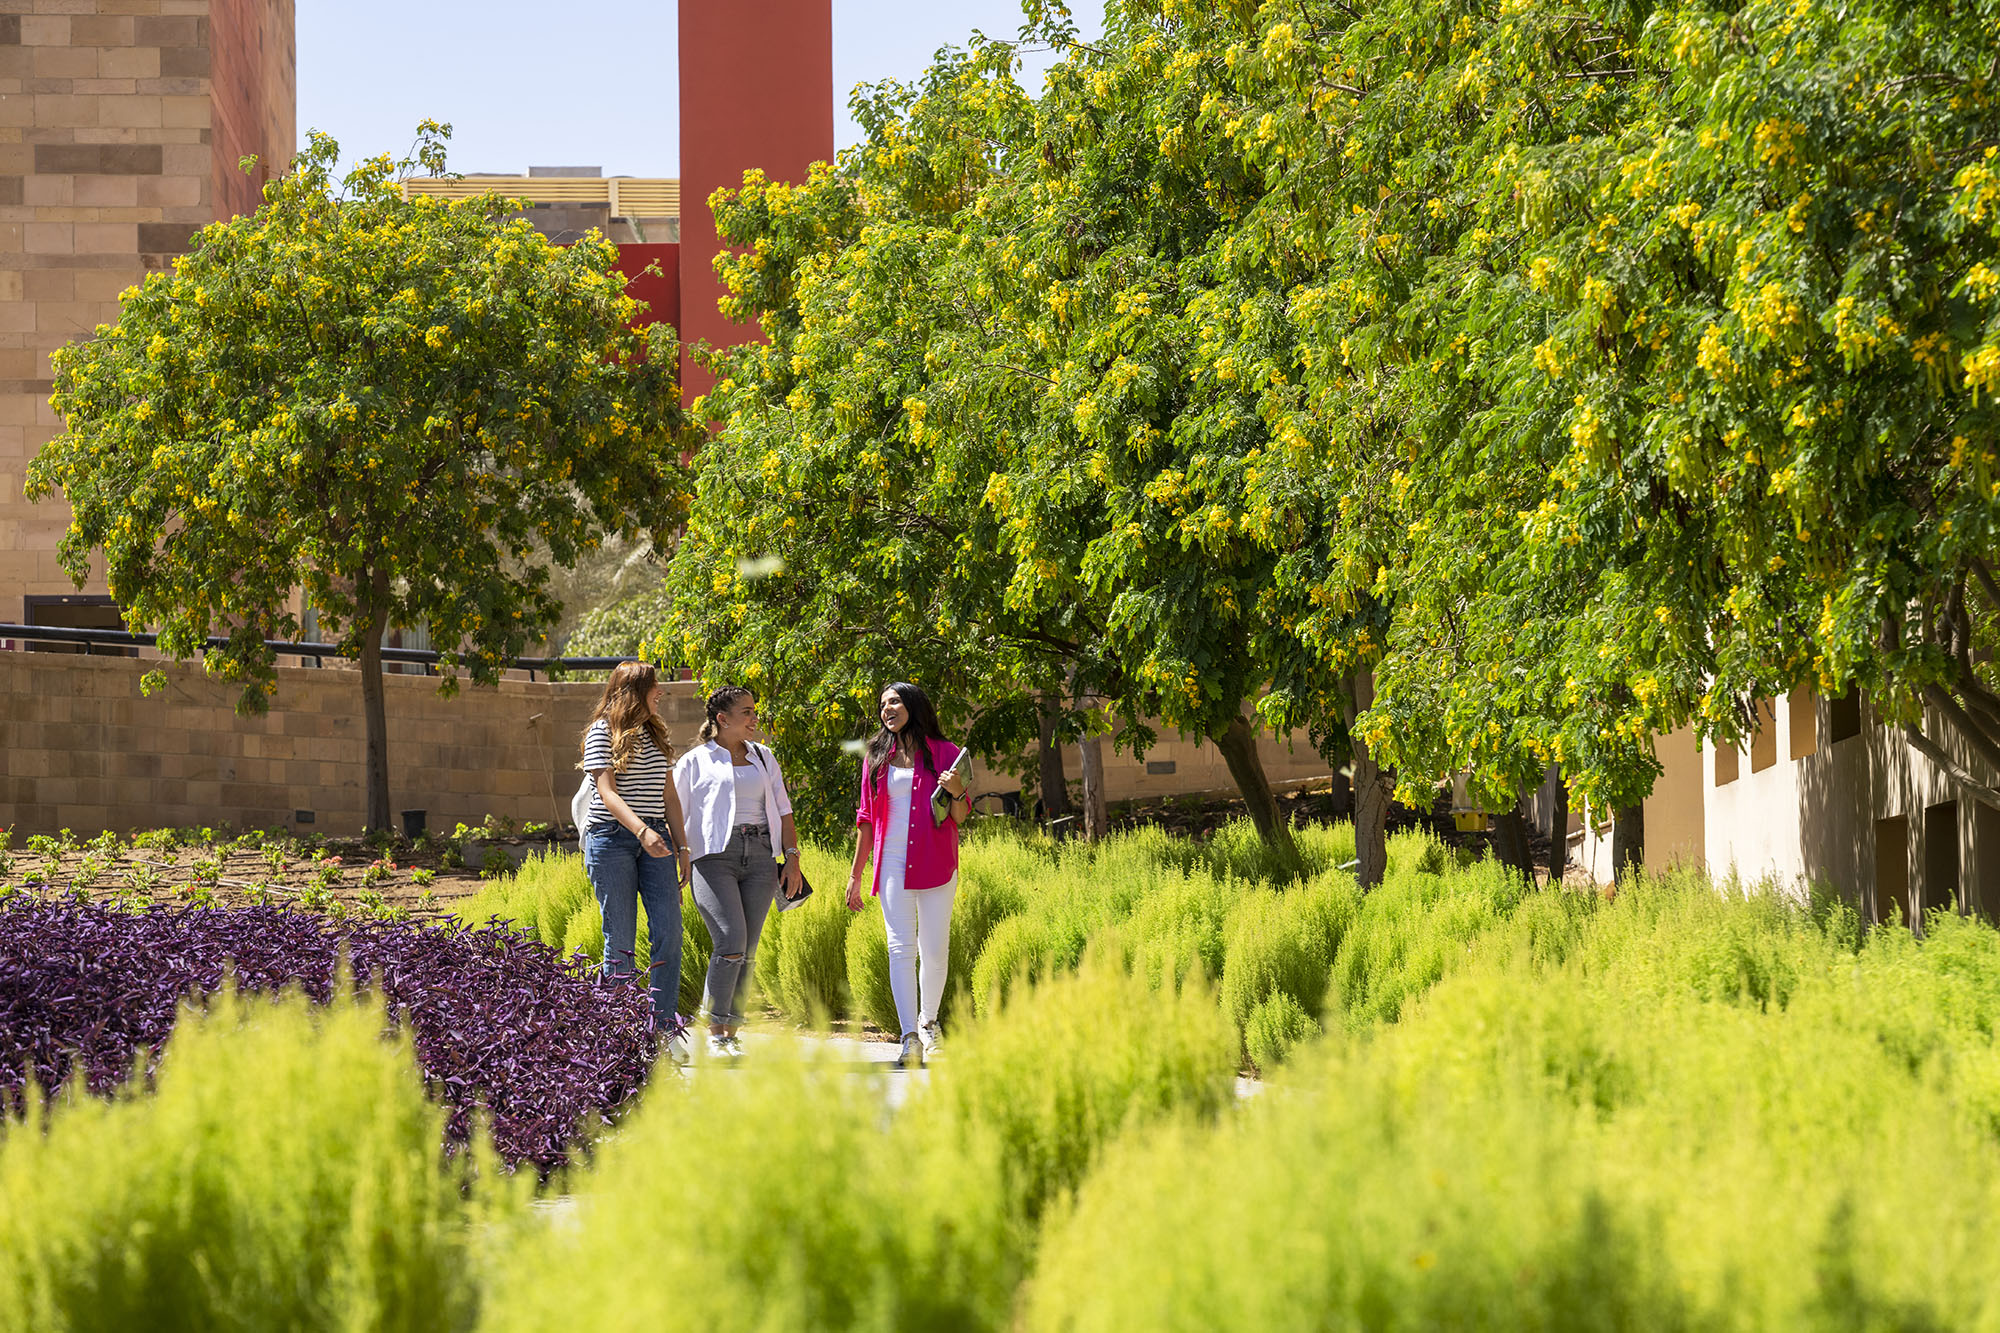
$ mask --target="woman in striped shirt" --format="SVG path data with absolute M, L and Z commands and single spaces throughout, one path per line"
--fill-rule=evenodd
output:
M 649 982 L 655 1025 L 667 1035 L 670 1052 L 679 1060 L 686 1056 L 675 1006 L 679 990 L 682 936 L 680 883 L 687 871 L 687 845 L 681 808 L 671 782 L 671 747 L 656 707 L 662 690 L 653 665 L 632 661 L 614 669 L 584 735 L 581 767 L 594 778 L 582 840 L 586 870 L 601 912 L 605 939 L 601 974 L 608 980 L 630 979 L 634 974 L 638 904 L 644 903 L 650 936 Z

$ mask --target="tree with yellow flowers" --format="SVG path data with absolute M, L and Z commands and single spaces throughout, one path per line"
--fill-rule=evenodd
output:
M 390 807 L 380 646 L 390 625 L 427 627 L 452 690 L 459 669 L 488 684 L 561 613 L 547 582 L 607 532 L 668 534 L 683 510 L 676 458 L 686 443 L 669 329 L 633 330 L 636 307 L 611 269 L 616 250 L 599 235 L 562 249 L 533 232 L 506 199 L 403 199 L 398 173 L 443 170 L 446 127 L 426 123 L 413 160 L 371 159 L 335 183 L 336 143 L 318 133 L 254 215 L 206 227 L 190 254 L 122 296 L 119 322 L 56 354 L 53 403 L 66 428 L 30 465 L 30 498 L 61 492 L 73 512 L 60 557 L 79 583 L 101 549 L 111 590 L 133 626 L 156 629 L 165 655 L 203 658 L 209 673 L 244 682 L 243 709 L 262 710 L 276 686 L 269 640 L 295 637 L 298 590 L 361 668 L 366 730 L 368 828 L 387 829 Z

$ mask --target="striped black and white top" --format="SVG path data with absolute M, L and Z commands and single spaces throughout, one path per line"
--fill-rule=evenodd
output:
M 649 735 L 642 732 L 638 745 L 626 769 L 615 774 L 616 790 L 637 816 L 642 819 L 665 820 L 664 790 L 671 776 L 671 764 Z M 583 768 L 592 774 L 613 767 L 613 745 L 608 721 L 599 718 L 587 731 L 584 748 Z M 616 823 L 593 782 L 590 791 L 586 828 Z

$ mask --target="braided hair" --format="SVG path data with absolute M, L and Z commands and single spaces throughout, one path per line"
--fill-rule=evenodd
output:
M 699 731 L 699 739 L 704 742 L 713 741 L 717 736 L 720 716 L 736 707 L 739 702 L 746 699 L 755 700 L 754 692 L 742 686 L 726 685 L 709 694 L 705 702 L 705 719 Z

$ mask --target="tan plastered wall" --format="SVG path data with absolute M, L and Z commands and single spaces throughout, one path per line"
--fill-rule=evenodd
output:
M 1832 888 L 1870 919 L 1881 920 L 1888 907 L 1877 895 L 1877 820 L 1906 820 L 1905 877 L 1921 912 L 1939 904 L 1942 895 L 1927 880 L 1926 867 L 1933 855 L 1956 867 L 1961 906 L 2000 915 L 2000 844 L 1991 815 L 1932 762 L 1910 748 L 1900 730 L 1868 719 L 1857 735 L 1831 740 L 1829 705 L 1815 699 L 1812 711 L 1813 737 L 1795 737 L 1788 708 L 1777 708 L 1777 762 L 1753 774 L 1746 746 L 1734 780 L 1717 787 L 1714 747 L 1703 746 L 1699 760 L 1706 810 L 1706 853 L 1712 873 L 1734 873 L 1747 882 L 1768 880 L 1801 895 L 1814 882 Z M 1998 776 L 1935 716 L 1926 716 L 1924 728 L 1971 776 L 1992 785 Z M 1927 827 L 1926 811 L 1950 803 L 1956 807 L 1943 830 Z M 1933 834 L 1952 838 L 1956 847 L 1931 847 Z M 1811 751 L 1796 759 L 1789 756 L 1807 745 Z
M 1664 736 L 1654 736 L 1654 752 L 1663 769 L 1644 801 L 1645 868 L 1658 874 L 1677 867 L 1703 868 L 1707 855 L 1707 819 L 1701 763 L 1702 753 L 1692 728 L 1684 727 Z M 1613 881 L 1613 823 L 1604 813 L 1583 811 L 1572 816 L 1572 824 L 1582 826 L 1583 836 L 1575 854 L 1580 865 L 1600 884 Z
M 257 717 L 236 714 L 237 686 L 205 676 L 198 666 L 167 665 L 165 688 L 144 697 L 140 681 L 153 661 L 0 650 L 0 825 L 31 835 L 68 827 L 80 835 L 163 826 L 290 827 L 346 836 L 359 831 L 365 814 L 364 743 L 359 674 L 349 668 L 280 667 L 272 711 Z M 508 681 L 442 698 L 428 676 L 386 676 L 392 810 L 425 809 L 430 829 L 480 821 L 489 814 L 523 820 L 566 820 L 580 735 L 601 688 L 597 684 Z M 1155 767 L 1173 763 L 1173 773 L 1151 772 L 1128 756 L 1105 757 L 1109 799 L 1230 789 L 1228 774 L 1213 744 L 1169 741 L 1148 754 Z M 1274 783 L 1327 776 L 1314 751 L 1265 737 L 1262 755 Z M 702 713 L 694 685 L 669 684 L 663 708 L 676 746 L 693 743 Z M 1014 780 L 976 769 L 975 791 L 1010 790 Z M 311 825 L 296 822 L 297 811 L 312 811 Z M 1080 772 L 1072 750 L 1068 772 Z

